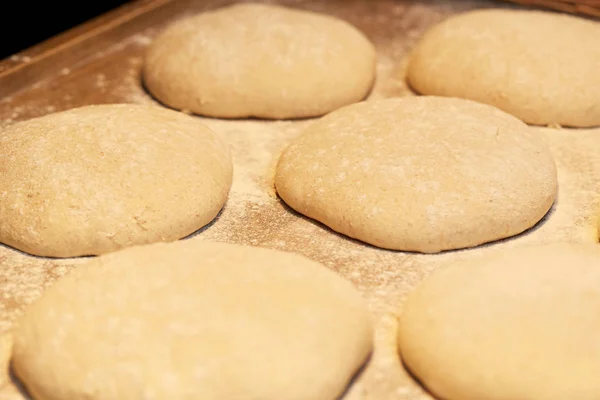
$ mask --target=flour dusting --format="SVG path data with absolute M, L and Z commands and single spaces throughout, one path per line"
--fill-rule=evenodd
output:
M 375 350 L 369 364 L 349 389 L 343 400 L 431 399 L 401 366 L 395 342 L 397 318 L 401 315 L 403 301 L 419 282 L 432 272 L 453 262 L 482 256 L 506 249 L 556 241 L 597 242 L 597 227 L 600 202 L 596 188 L 600 187 L 600 130 L 541 129 L 536 132 L 545 137 L 557 161 L 559 172 L 559 198 L 548 216 L 533 229 L 518 237 L 468 250 L 426 255 L 389 251 L 366 245 L 338 234 L 318 223 L 296 213 L 278 198 L 273 185 L 275 167 L 281 151 L 314 120 L 287 121 L 225 120 L 196 117 L 202 121 L 230 145 L 234 162 L 234 179 L 228 201 L 218 218 L 194 235 L 199 239 L 254 245 L 299 253 L 322 263 L 351 281 L 363 295 L 372 312 L 375 324 Z M 64 69 L 53 78 L 36 87 L 31 86 L 0 101 L 0 127 L 33 117 L 88 104 L 127 102 L 159 105 L 144 89 L 141 82 L 141 71 L 145 50 L 161 27 L 141 26 L 138 31 L 127 39 L 98 50 L 86 63 Z M 370 99 L 413 94 L 404 82 L 404 71 L 408 53 L 416 41 L 428 27 L 451 14 L 475 8 L 498 7 L 499 3 L 488 0 L 427 0 L 418 2 L 389 0 L 356 1 L 336 0 L 287 0 L 278 2 L 309 10 L 330 13 L 351 23 L 364 32 L 374 43 L 378 51 L 377 80 Z M 6 336 L 14 322 L 27 306 L 41 295 L 46 287 L 88 258 L 50 259 L 30 256 L 5 246 L 0 246 L 0 340 L 0 355 L 4 360 Z M 13 400 L 24 399 L 12 385 L 4 367 L 0 372 L 0 399 Z M 176 17 L 182 17 L 205 7 L 205 2 L 188 2 L 190 9 L 180 10 Z M 10 62 L 28 62 L 18 55 Z M 210 2 L 213 7 L 225 1 Z

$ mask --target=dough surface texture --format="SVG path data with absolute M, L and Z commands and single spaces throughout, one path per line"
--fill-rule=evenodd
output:
M 553 157 L 544 143 L 521 121 L 493 107 L 466 100 L 438 97 L 422 96 L 369 101 L 345 107 L 326 116 L 309 126 L 281 155 L 276 169 L 275 184 L 278 194 L 293 209 L 328 226 L 336 231 L 379 247 L 390 249 L 430 253 L 473 246 L 518 234 L 535 225 L 549 210 L 557 194 L 557 173 Z
M 229 148 L 208 128 L 193 117 L 160 107 L 128 104 L 110 104 L 79 107 L 20 122 L 4 128 L 0 134 L 0 242 L 34 255 L 57 257 L 69 257 L 101 254 L 132 245 L 177 240 L 190 234 L 212 221 L 225 203 L 232 180 L 232 162 Z
M 588 400 L 600 398 L 600 382 L 597 377 L 600 366 L 600 348 L 598 341 L 600 306 L 600 246 L 593 244 L 566 244 L 562 243 L 522 248 L 453 265 L 434 272 L 408 296 L 399 317 L 398 341 L 399 351 L 406 366 L 436 397 L 448 400 L 554 400 L 575 399 Z
M 154 97 L 170 107 L 212 117 L 232 118 L 255 117 L 269 119 L 284 119 L 319 116 L 345 105 L 362 100 L 371 89 L 375 76 L 376 55 L 374 46 L 358 29 L 346 22 L 331 16 L 274 5 L 249 3 L 234 5 L 203 13 L 174 22 L 155 38 L 146 55 L 143 71 L 144 84 Z
M 189 399 L 336 400 L 370 353 L 372 346 L 371 317 L 361 296 L 351 283 L 327 268 L 300 255 L 253 247 L 190 240 L 133 247 L 102 256 L 78 268 L 48 289 L 39 301 L 28 308 L 14 331 L 13 368 L 36 400 L 99 399 Z
M 418 92 L 424 94 L 466 98 L 493 105 L 531 124 L 587 127 L 600 125 L 600 27 L 600 23 L 573 16 L 543 11 L 490 9 L 473 11 L 451 17 L 430 29 L 417 44 L 410 58 L 407 76 L 409 84 Z

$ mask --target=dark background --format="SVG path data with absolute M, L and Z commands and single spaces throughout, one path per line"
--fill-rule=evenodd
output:
M 0 60 L 19 52 L 60 33 L 119 6 L 135 0 L 95 0 L 66 2 L 61 0 L 43 1 L 7 0 L 11 7 L 2 7 L 2 19 L 0 26 Z

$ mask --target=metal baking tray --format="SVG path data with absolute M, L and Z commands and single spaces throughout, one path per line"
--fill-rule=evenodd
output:
M 451 262 L 513 247 L 558 241 L 597 242 L 597 216 L 600 200 L 597 190 L 600 183 L 600 129 L 562 129 L 534 128 L 545 138 L 555 155 L 559 170 L 560 195 L 552 210 L 536 227 L 519 236 L 472 249 L 428 255 L 383 250 L 347 238 L 294 212 L 278 199 L 273 186 L 274 167 L 282 149 L 312 121 L 225 120 L 197 117 L 231 143 L 234 157 L 235 175 L 230 197 L 219 217 L 199 234 L 198 238 L 267 247 L 300 253 L 326 265 L 354 283 L 367 300 L 376 324 L 375 349 L 370 361 L 348 389 L 343 400 L 370 399 L 426 399 L 430 397 L 410 376 L 401 365 L 396 346 L 396 326 L 405 296 L 430 272 Z M 0 63 L 0 128 L 17 121 L 82 105 L 106 103 L 156 103 L 141 85 L 140 73 L 145 48 L 166 24 L 184 16 L 233 3 L 225 0 L 137 0 L 1 62 Z M 490 0 L 283 0 L 276 3 L 335 15 L 357 26 L 375 43 L 378 53 L 377 78 L 371 98 L 415 95 L 405 85 L 404 72 L 410 49 L 427 28 L 452 14 L 477 8 L 516 6 Z M 41 295 L 45 287 L 86 259 L 53 259 L 30 256 L 0 244 L 0 399 L 25 399 L 9 374 L 10 328 L 26 306 Z

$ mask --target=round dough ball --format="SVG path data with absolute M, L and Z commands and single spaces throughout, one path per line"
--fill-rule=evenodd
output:
M 519 120 L 490 106 L 466 100 L 424 96 L 370 101 L 345 107 L 326 116 L 314 123 L 283 152 L 276 169 L 275 184 L 280 197 L 295 210 L 321 222 L 338 232 L 383 248 L 430 253 L 473 246 L 518 234 L 531 227 L 543 217 L 552 205 L 557 193 L 557 174 L 553 157 L 543 143 Z
M 372 350 L 372 328 L 369 314 L 362 298 L 351 283 L 320 264 L 298 255 L 260 248 L 204 242 L 193 239 L 166 244 L 162 243 L 130 248 L 103 256 L 75 270 L 50 288 L 40 300 L 27 309 L 14 332 L 13 369 L 36 400 L 99 399 L 189 399 L 336 400 Z
M 600 23 L 573 16 L 541 11 L 491 9 L 474 11 L 454 16 L 431 28 L 421 39 L 415 48 L 409 62 L 407 77 L 410 84 L 416 91 L 423 94 L 466 98 L 493 105 L 520 118 L 527 123 L 543 125 L 552 124 L 579 127 L 600 126 Z
M 453 265 L 435 272 L 420 285 L 407 299 L 399 320 L 398 337 L 399 352 L 406 366 L 435 396 L 448 400 L 533 400 L 600 399 L 600 350 L 598 335 L 600 331 L 600 292 L 600 246 L 593 244 L 553 244 L 508 251 L 498 255 Z
M 372 87 L 375 75 L 376 54 L 374 47 L 362 33 L 346 22 L 330 16 L 273 5 L 249 3 L 233 5 L 177 21 L 160 34 L 149 47 L 145 60 L 143 72 L 144 83 L 151 94 L 166 105 L 208 116 L 229 118 L 252 117 L 279 119 L 319 116 L 345 105 L 359 101 L 365 97 Z
M 160 107 L 128 104 L 112 104 L 80 107 L 20 122 L 3 129 L 0 137 L 0 242 L 34 255 L 60 257 L 102 254 L 135 244 L 177 240 L 194 232 L 214 219 L 226 201 L 232 179 L 232 163 L 229 148 L 208 128 L 193 117 Z

